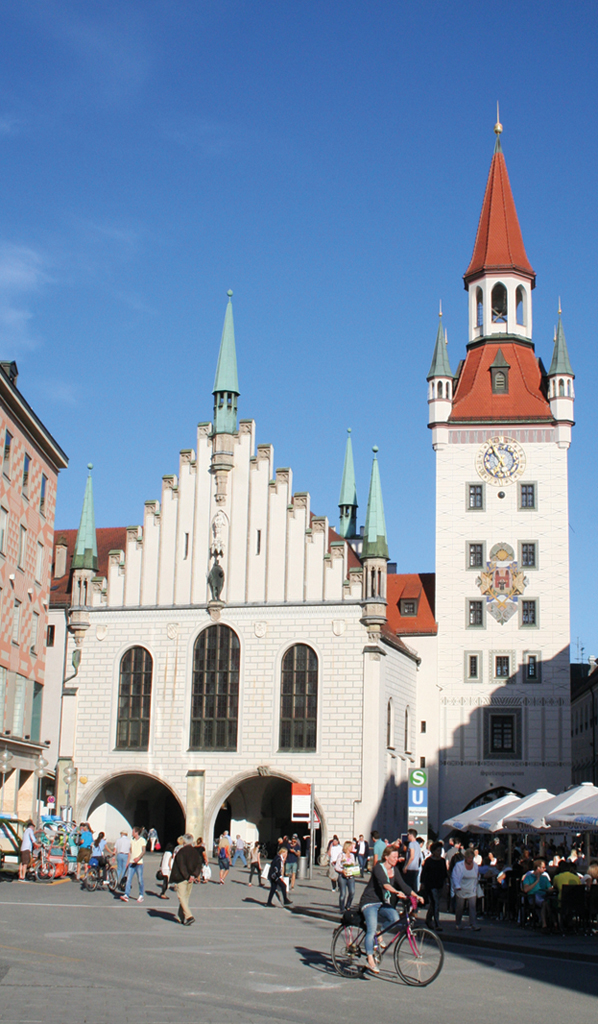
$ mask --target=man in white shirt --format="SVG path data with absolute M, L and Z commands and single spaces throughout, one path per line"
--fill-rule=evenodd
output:
M 247 867 L 247 863 L 245 853 L 245 842 L 239 834 L 237 834 L 235 842 L 235 851 L 232 863 L 233 868 L 238 858 L 240 857 L 242 861 L 244 866 Z
M 146 847 L 146 841 L 141 835 L 141 827 L 133 827 L 132 832 L 131 848 L 128 857 L 128 874 L 125 892 L 120 898 L 123 902 L 128 902 L 130 894 L 133 877 L 137 875 L 139 890 L 139 894 L 137 902 L 144 902 L 143 859 Z
M 35 840 L 34 824 L 32 820 L 28 820 L 26 826 L 21 845 L 20 860 L 18 871 L 18 877 L 19 881 L 26 881 L 26 873 L 32 859 L 33 849 L 39 845 Z
M 116 855 L 117 879 L 119 884 L 125 873 L 131 848 L 131 840 L 126 830 L 121 830 L 120 835 L 115 844 L 114 850 Z

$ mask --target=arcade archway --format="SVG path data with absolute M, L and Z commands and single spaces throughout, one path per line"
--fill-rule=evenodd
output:
M 178 836 L 185 831 L 185 816 L 183 808 L 171 789 L 154 777 L 140 773 L 122 773 L 107 780 L 92 799 L 82 819 L 87 819 L 94 831 L 103 830 L 109 840 L 116 839 L 122 828 L 129 831 L 133 825 L 156 829 L 162 846 L 169 842 L 175 843 Z
M 309 832 L 308 824 L 291 821 L 291 780 L 277 775 L 262 776 L 257 774 L 242 779 L 223 791 L 211 817 L 211 834 L 215 842 L 226 828 L 233 838 L 239 833 L 248 844 L 258 840 L 267 846 L 269 854 L 275 851 L 279 837 L 296 833 L 303 839 L 303 852 L 305 853 L 305 840 Z M 317 857 L 321 840 L 321 829 L 317 828 L 315 836 Z M 321 813 L 316 803 L 316 810 L 321 821 Z

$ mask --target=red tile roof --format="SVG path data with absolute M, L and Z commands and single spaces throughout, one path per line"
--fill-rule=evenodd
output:
M 491 165 L 471 262 L 464 276 L 466 286 L 472 278 L 486 271 L 499 271 L 514 270 L 530 278 L 534 288 L 535 282 L 535 275 L 526 254 L 503 153 L 499 151 L 494 154 Z
M 542 374 L 538 360 L 530 346 L 497 340 L 470 347 L 458 381 L 449 422 L 520 421 L 551 421 L 553 417 L 547 400 L 542 390 Z M 508 374 L 508 394 L 493 394 L 490 368 L 500 348 L 510 368 Z
M 61 578 L 52 577 L 50 595 L 50 606 L 64 606 L 70 604 L 71 586 L 72 582 L 71 565 L 78 531 L 74 529 L 67 530 L 56 530 L 54 536 L 53 567 L 54 572 L 57 544 L 64 540 L 67 546 L 66 572 Z M 98 553 L 98 576 L 107 576 L 108 570 L 108 555 L 111 550 L 125 550 L 126 542 L 126 527 L 96 529 L 96 534 Z
M 416 635 L 436 635 L 438 627 L 435 618 L 435 573 L 422 573 L 420 574 L 389 574 L 387 578 L 387 613 L 388 627 L 398 636 Z M 417 616 L 402 616 L 400 610 L 400 599 L 417 600 Z

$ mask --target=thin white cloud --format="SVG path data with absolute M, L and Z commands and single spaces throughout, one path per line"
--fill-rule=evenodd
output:
M 33 314 L 30 308 L 29 298 L 51 279 L 42 254 L 33 248 L 6 243 L 0 243 L 0 352 L 4 358 L 14 358 L 19 352 L 35 348 L 40 340 L 32 329 Z
M 22 126 L 23 122 L 20 118 L 10 114 L 0 114 L 0 136 L 8 136 L 16 134 L 19 132 Z

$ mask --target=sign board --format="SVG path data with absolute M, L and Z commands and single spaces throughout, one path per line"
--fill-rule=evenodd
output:
M 408 797 L 408 828 L 417 830 L 417 834 L 427 838 L 428 828 L 428 788 L 427 771 L 423 769 L 410 769 L 409 774 Z
M 302 821 L 309 824 L 311 813 L 311 784 L 304 784 L 292 783 L 292 798 L 291 821 Z
M 55 797 L 51 795 L 50 794 L 47 798 L 47 802 L 46 800 L 48 806 L 52 806 L 55 805 L 56 801 Z

